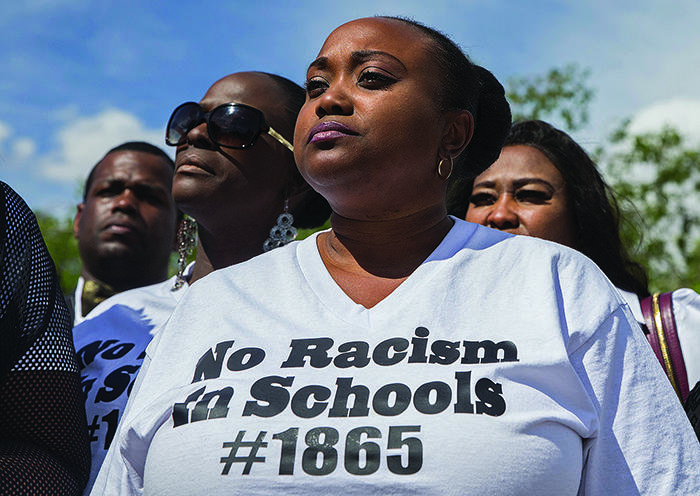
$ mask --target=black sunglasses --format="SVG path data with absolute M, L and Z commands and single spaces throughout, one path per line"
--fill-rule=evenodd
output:
M 229 103 L 220 105 L 208 112 L 204 112 L 199 104 L 195 102 L 188 102 L 176 107 L 167 124 L 165 140 L 168 145 L 177 146 L 185 142 L 187 134 L 202 122 L 206 122 L 209 136 L 212 142 L 219 146 L 228 148 L 241 149 L 252 147 L 262 132 L 267 133 L 293 152 L 293 145 L 277 132 L 270 127 L 261 111 L 248 105 L 236 103 Z

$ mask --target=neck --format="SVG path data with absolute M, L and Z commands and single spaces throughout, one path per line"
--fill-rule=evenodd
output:
M 217 236 L 212 232 L 207 230 L 202 225 L 198 225 L 198 245 L 192 275 L 189 282 L 191 283 L 207 275 L 213 271 L 243 262 L 263 253 L 263 244 L 266 238 L 263 233 L 250 233 L 226 231 L 224 235 Z M 268 227 L 265 234 L 269 231 Z
M 165 271 L 159 276 L 154 276 L 143 271 L 133 267 L 123 268 L 120 270 L 118 275 L 107 277 L 98 277 L 91 273 L 83 266 L 81 270 L 81 277 L 86 281 L 93 281 L 101 285 L 109 287 L 117 293 L 140 287 L 151 285 L 164 281 L 167 277 L 167 271 Z M 121 277 L 122 274 L 129 275 L 127 279 Z
M 364 271 L 378 277 L 399 279 L 407 277 L 434 251 L 452 227 L 453 223 L 447 216 L 444 205 L 436 205 L 405 217 L 387 220 L 369 221 L 359 221 L 343 217 L 333 212 L 331 218 L 332 230 L 319 239 L 319 248 L 325 263 L 346 271 Z

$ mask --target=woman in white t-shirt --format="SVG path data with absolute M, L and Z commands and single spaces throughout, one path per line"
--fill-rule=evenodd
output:
M 304 178 L 332 205 L 331 229 L 237 265 L 211 273 L 190 288 L 148 350 L 141 381 L 95 485 L 94 494 L 323 494 L 328 495 L 409 494 L 688 494 L 700 491 L 700 451 L 678 401 L 667 401 L 672 394 L 627 307 L 601 272 L 578 252 L 542 240 L 505 234 L 447 216 L 445 204 L 448 177 L 481 173 L 497 157 L 511 123 L 502 85 L 488 71 L 471 63 L 454 43 L 433 29 L 406 19 L 378 17 L 350 21 L 333 31 L 306 72 L 307 97 L 295 127 L 295 159 Z
M 514 124 L 498 160 L 477 178 L 455 182 L 450 192 L 449 208 L 452 214 L 473 222 L 511 233 L 537 237 L 560 243 L 580 251 L 596 263 L 618 289 L 641 326 L 647 328 L 639 301 L 649 296 L 646 273 L 643 268 L 631 258 L 621 240 L 619 229 L 620 213 L 613 191 L 604 181 L 595 164 L 583 149 L 567 134 L 542 121 L 532 120 Z M 672 292 L 675 322 L 683 358 L 682 362 L 674 362 L 674 385 L 683 400 L 700 437 L 700 430 L 697 415 L 700 387 L 686 400 L 688 393 L 700 380 L 700 295 L 687 287 Z

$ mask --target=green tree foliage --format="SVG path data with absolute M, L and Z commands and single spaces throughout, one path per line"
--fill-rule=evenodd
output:
M 529 119 L 554 120 L 563 122 L 567 131 L 574 131 L 580 129 L 588 123 L 588 105 L 594 94 L 593 90 L 588 87 L 587 80 L 591 71 L 581 69 L 575 64 L 569 64 L 561 68 L 553 68 L 544 75 L 540 75 L 510 78 L 507 82 L 506 89 L 506 94 L 511 106 L 514 121 Z
M 647 270 L 652 291 L 666 291 L 681 287 L 690 287 L 700 292 L 700 174 L 700 147 L 689 146 L 677 130 L 667 127 L 657 132 L 630 134 L 628 121 L 624 121 L 610 138 L 611 144 L 602 153 L 600 158 L 625 209 L 627 222 L 622 225 L 623 240 Z
M 607 142 L 592 154 L 603 168 L 607 180 L 613 188 L 623 210 L 621 238 L 632 254 L 647 269 L 651 291 L 667 291 L 682 287 L 690 287 L 700 292 L 700 149 L 688 145 L 676 129 L 666 128 L 656 133 L 634 134 L 629 131 L 629 120 L 624 120 Z M 544 75 L 511 78 L 508 82 L 506 92 L 512 107 L 514 120 L 538 119 L 555 121 L 568 132 L 577 131 L 588 123 L 588 107 L 594 93 L 588 86 L 589 71 L 580 69 L 575 63 L 559 68 L 553 68 Z
M 49 252 L 55 262 L 61 286 L 65 293 L 72 291 L 75 286 L 80 273 L 81 267 L 77 244 L 72 232 L 73 222 L 73 218 L 59 218 L 44 212 L 36 212 L 37 220 Z
M 306 238 L 318 231 L 325 230 L 330 228 L 330 217 L 323 225 L 316 228 L 303 228 L 298 230 L 297 240 L 301 240 Z

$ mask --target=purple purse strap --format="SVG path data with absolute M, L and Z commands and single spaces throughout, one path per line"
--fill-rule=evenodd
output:
M 665 334 L 674 374 L 679 395 L 684 403 L 689 394 L 689 388 L 686 369 L 683 356 L 678 337 L 673 309 L 672 298 L 672 293 L 664 293 L 659 296 L 659 305 L 663 327 L 664 334 Z
M 646 336 L 656 356 L 678 396 L 684 402 L 689 393 L 687 374 L 682 353 L 678 339 L 673 311 L 671 293 L 665 293 L 660 295 L 657 293 L 640 301 L 642 312 L 649 332 Z
M 653 315 L 652 304 L 652 297 L 647 297 L 639 301 L 647 329 L 645 335 L 657 359 L 665 370 L 663 357 L 661 351 Z

